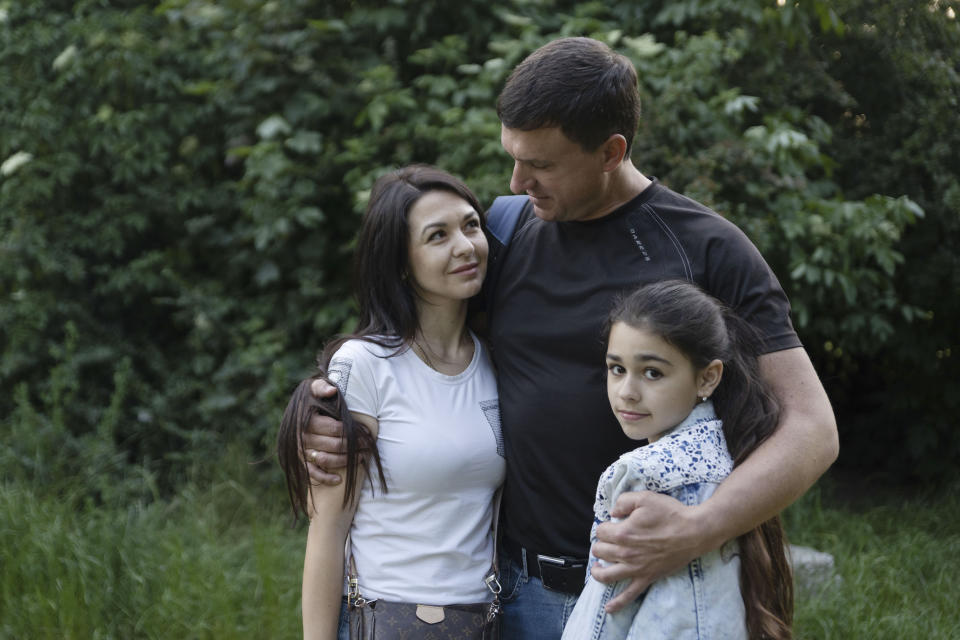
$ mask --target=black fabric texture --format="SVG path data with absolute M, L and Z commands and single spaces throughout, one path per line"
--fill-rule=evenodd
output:
M 586 222 L 546 222 L 525 211 L 506 250 L 498 255 L 497 276 L 485 296 L 491 350 L 498 373 L 501 414 L 507 462 L 502 528 L 506 536 L 528 549 L 548 555 L 587 557 L 596 483 L 601 472 L 622 454 L 641 444 L 625 437 L 607 401 L 602 327 L 617 295 L 645 283 L 667 279 L 691 280 L 729 305 L 763 334 L 766 353 L 801 346 L 789 317 L 789 303 L 777 280 L 755 247 L 737 227 L 718 214 L 654 181 L 644 192 L 606 217 Z

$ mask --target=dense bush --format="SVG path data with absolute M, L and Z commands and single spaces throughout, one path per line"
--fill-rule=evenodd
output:
M 166 491 L 185 475 L 202 479 L 217 452 L 238 439 L 253 458 L 266 456 L 284 398 L 325 338 L 350 322 L 349 254 L 367 189 L 386 168 L 413 161 L 433 162 L 463 176 L 486 202 L 506 189 L 511 164 L 499 147 L 494 98 L 512 66 L 539 45 L 559 35 L 592 35 L 632 57 L 640 73 L 645 112 L 633 157 L 640 169 L 712 206 L 744 227 L 766 254 L 792 297 L 798 326 L 837 404 L 846 449 L 871 466 L 889 462 L 931 475 L 957 463 L 960 443 L 950 426 L 959 401 L 946 392 L 957 373 L 959 184 L 955 161 L 960 33 L 950 1 L 926 5 L 900 0 L 878 9 L 865 1 L 788 3 L 726 0 L 626 3 L 545 1 L 459 3 L 455 13 L 441 2 L 169 0 L 154 7 L 136 2 L 0 3 L 0 415 L 3 432 L 0 461 L 4 474 L 53 487 L 69 482 L 78 465 L 98 479 L 88 497 L 109 500 Z M 900 445 L 903 424 L 911 425 L 909 446 Z

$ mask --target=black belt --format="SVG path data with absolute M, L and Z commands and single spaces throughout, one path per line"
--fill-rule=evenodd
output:
M 587 560 L 566 556 L 561 556 L 546 554 L 541 554 L 523 547 L 505 535 L 502 540 L 502 546 L 507 555 L 519 566 L 523 566 L 525 557 L 528 576 L 540 579 L 546 589 L 575 595 L 579 595 L 585 583 Z

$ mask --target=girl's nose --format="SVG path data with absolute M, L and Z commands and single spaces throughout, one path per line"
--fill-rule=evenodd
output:
M 639 385 L 635 383 L 634 377 L 628 375 L 627 378 L 620 387 L 620 395 L 623 399 L 631 401 L 639 401 L 641 395 Z

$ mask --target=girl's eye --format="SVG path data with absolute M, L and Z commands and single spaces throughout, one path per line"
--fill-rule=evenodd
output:
M 643 374 L 647 379 L 656 380 L 663 376 L 662 372 L 655 368 L 648 368 L 644 370 Z
M 618 376 L 625 375 L 626 371 L 624 367 L 618 364 L 609 364 L 608 367 L 608 371 L 611 375 Z
M 479 219 L 472 219 L 467 222 L 466 227 L 472 229 L 479 229 L 480 227 L 480 223 Z
M 445 236 L 445 232 L 440 230 L 438 230 L 430 234 L 428 238 L 428 242 L 433 241 L 437 239 L 443 238 Z

